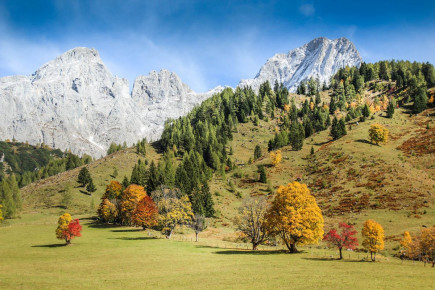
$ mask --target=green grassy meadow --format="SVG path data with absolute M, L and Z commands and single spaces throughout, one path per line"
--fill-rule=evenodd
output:
M 344 254 L 345 260 L 341 261 L 330 259 L 337 256 L 337 252 L 313 246 L 301 248 L 302 252 L 297 254 L 288 254 L 277 249 L 263 248 L 255 252 L 243 249 L 246 245 L 222 242 L 211 238 L 201 238 L 208 233 L 200 234 L 200 241 L 196 243 L 191 241 L 193 234 L 187 230 L 183 230 L 183 235 L 177 233 L 171 241 L 161 238 L 159 234 L 128 227 L 108 227 L 96 225 L 88 216 L 79 216 L 83 226 L 82 237 L 74 239 L 72 245 L 67 247 L 59 240 L 55 239 L 57 216 L 50 214 L 25 214 L 21 219 L 13 220 L 0 228 L 0 289 L 49 289 L 154 288 L 216 288 L 220 289 L 235 288 L 281 288 L 300 289 L 304 288 L 341 289 L 357 288 L 372 289 L 430 289 L 435 281 L 434 269 L 427 265 L 381 256 L 376 263 L 361 261 L 367 254 L 361 253 Z

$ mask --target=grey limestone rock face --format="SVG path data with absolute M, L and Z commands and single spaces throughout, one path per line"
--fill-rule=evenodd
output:
M 158 73 L 153 71 L 147 76 L 139 76 L 135 82 L 132 94 L 130 94 L 127 80 L 113 76 L 102 61 L 96 49 L 76 48 L 65 53 L 41 67 L 32 76 L 14 76 L 0 78 L 0 136 L 1 140 L 14 139 L 32 144 L 44 143 L 54 148 L 68 149 L 77 154 L 89 154 L 97 158 L 105 155 L 111 141 L 120 144 L 124 142 L 130 145 L 145 137 L 152 140 L 158 139 L 162 132 L 165 120 L 169 118 L 178 118 L 211 95 L 211 93 L 197 94 L 181 81 L 176 74 L 163 70 Z
M 332 40 L 322 37 L 315 39 L 300 47 L 290 51 L 286 54 L 276 54 L 268 60 L 261 68 L 257 75 L 252 79 L 243 80 L 239 83 L 238 87 L 250 86 L 257 92 L 262 83 L 268 80 L 273 87 L 275 81 L 282 83 L 288 88 L 290 92 L 295 92 L 299 84 L 303 81 L 308 81 L 311 77 L 320 81 L 320 84 L 329 83 L 331 77 L 341 68 L 348 66 L 359 66 L 362 60 L 357 50 L 351 41 L 345 38 L 340 38 Z
M 80 47 L 70 50 L 42 66 L 32 76 L 12 76 L 0 78 L 0 139 L 14 139 L 32 144 L 44 143 L 54 148 L 65 150 L 69 149 L 76 154 L 89 154 L 97 158 L 105 155 L 111 142 L 132 144 L 145 137 L 149 140 L 157 140 L 163 131 L 165 121 L 170 118 L 174 119 L 186 114 L 201 102 L 224 89 L 220 86 L 205 93 L 196 93 L 180 80 L 176 74 L 165 70 L 151 72 L 146 76 L 138 76 L 130 93 L 127 79 L 114 77 L 103 62 L 95 49 Z M 333 40 L 318 38 L 309 43 L 286 54 L 277 54 L 268 60 L 254 79 L 241 81 L 239 86 L 251 85 L 257 91 L 262 82 L 269 80 L 273 86 L 274 81 L 282 82 L 294 92 L 298 83 L 311 77 L 318 78 L 321 82 L 326 81 L 341 67 L 359 65 L 362 60 L 352 43 L 344 38 Z

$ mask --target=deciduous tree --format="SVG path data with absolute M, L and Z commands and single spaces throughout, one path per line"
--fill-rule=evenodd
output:
M 275 151 L 270 153 L 270 157 L 272 161 L 272 165 L 275 166 L 279 164 L 281 162 L 282 158 L 281 150 L 277 150 Z
M 324 236 L 323 240 L 327 242 L 331 247 L 337 247 L 339 250 L 340 259 L 343 259 L 342 252 L 342 248 L 349 249 L 354 249 L 358 244 L 357 239 L 358 238 L 354 237 L 357 233 L 352 225 L 349 225 L 345 223 L 340 223 L 339 228 L 341 229 L 341 233 L 338 233 L 336 229 L 332 229 Z
M 58 222 L 58 226 L 56 230 L 56 236 L 58 239 L 65 240 L 67 246 L 71 244 L 71 240 L 75 237 L 80 237 L 82 228 L 80 224 L 78 219 L 72 220 L 72 216 L 68 213 L 66 213 L 59 217 Z
M 139 201 L 144 198 L 147 194 L 144 189 L 144 187 L 139 185 L 131 184 L 123 191 L 121 195 L 120 208 L 120 212 L 122 223 L 126 225 L 130 225 L 132 221 L 132 215 Z
M 386 143 L 388 142 L 388 138 L 389 132 L 386 128 L 379 124 L 375 123 L 376 124 L 372 124 L 369 130 L 369 136 L 370 142 L 375 144 L 377 145 L 380 143 Z
M 380 251 L 384 248 L 384 231 L 381 225 L 373 220 L 369 219 L 364 223 L 362 231 L 362 235 L 364 238 L 362 245 L 370 252 L 372 261 L 375 261 L 376 257 L 376 253 Z
M 183 195 L 179 189 L 173 188 L 174 189 L 167 188 L 161 185 L 158 189 L 152 192 L 151 195 L 152 199 L 156 202 L 159 210 L 159 227 L 168 240 L 171 236 L 176 226 L 190 223 L 193 215 L 191 204 L 187 195 Z
M 283 186 L 279 186 L 268 215 L 268 221 L 271 228 L 275 233 L 279 235 L 284 242 L 291 253 L 297 252 L 296 246 L 317 243 L 323 236 L 324 221 L 321 211 L 306 185 L 295 182 Z
M 249 239 L 252 244 L 253 250 L 257 250 L 258 245 L 262 244 L 267 238 L 270 233 L 269 224 L 266 219 L 267 212 L 269 207 L 266 197 L 257 197 L 256 198 L 250 197 L 246 198 L 243 202 L 242 207 L 239 208 L 239 215 L 235 219 L 235 223 L 238 231 L 242 232 Z
M 196 239 L 195 241 L 198 242 L 198 234 L 203 231 L 207 228 L 204 215 L 201 215 L 195 214 L 189 226 L 195 231 Z
M 158 210 L 157 206 L 154 202 L 150 196 L 146 195 L 140 200 L 132 214 L 132 223 L 133 225 L 142 227 L 143 229 L 150 228 L 157 225 L 158 221 Z

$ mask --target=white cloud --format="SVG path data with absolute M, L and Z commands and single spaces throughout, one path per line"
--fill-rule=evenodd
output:
M 304 4 L 299 7 L 299 12 L 303 15 L 309 17 L 309 16 L 313 16 L 315 12 L 315 9 L 313 5 L 311 4 Z

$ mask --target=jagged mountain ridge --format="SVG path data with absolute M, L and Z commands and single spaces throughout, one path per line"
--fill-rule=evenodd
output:
M 2 116 L 0 120 L 0 139 L 13 139 L 33 144 L 44 143 L 54 148 L 69 149 L 78 154 L 86 153 L 96 157 L 104 156 L 111 142 L 132 144 L 143 137 L 154 140 L 160 136 L 166 119 L 179 117 L 191 110 L 194 106 L 213 94 L 219 88 L 204 94 L 195 93 L 174 73 L 165 70 L 151 72 L 148 76 L 140 76 L 136 79 L 132 93 L 130 94 L 127 80 L 113 76 L 101 59 L 96 50 L 81 47 L 70 50 L 39 68 L 32 76 L 16 76 L 0 78 L 0 109 Z
M 332 40 L 322 37 L 313 40 L 306 44 L 287 53 L 276 54 L 268 60 L 261 68 L 257 75 L 253 79 L 241 80 L 238 87 L 250 86 L 257 92 L 262 82 L 268 81 L 273 85 L 275 80 L 287 87 L 290 92 L 295 92 L 300 83 L 308 80 L 312 77 L 319 80 L 321 85 L 324 82 L 329 83 L 331 77 L 341 68 L 347 66 L 359 66 L 362 61 L 362 59 L 352 42 L 345 38 L 340 38 Z
M 0 139 L 14 139 L 32 144 L 44 143 L 53 148 L 68 149 L 77 154 L 89 154 L 97 158 L 104 155 L 111 142 L 132 144 L 145 136 L 150 140 L 157 140 L 163 131 L 164 123 L 168 118 L 177 118 L 189 112 L 193 107 L 224 88 L 220 86 L 205 93 L 196 93 L 180 80 L 176 74 L 167 70 L 153 71 L 146 76 L 137 76 L 130 94 L 128 80 L 114 76 L 103 63 L 96 49 L 80 47 L 68 51 L 42 66 L 32 76 L 13 76 L 0 78 Z M 278 54 L 268 60 L 254 79 L 241 81 L 239 86 L 250 85 L 256 90 L 264 80 L 283 82 L 291 91 L 301 81 L 313 76 L 326 81 L 342 66 L 360 65 L 361 59 L 353 44 L 345 38 L 330 40 L 324 38 L 317 38 L 309 43 L 286 54 Z

